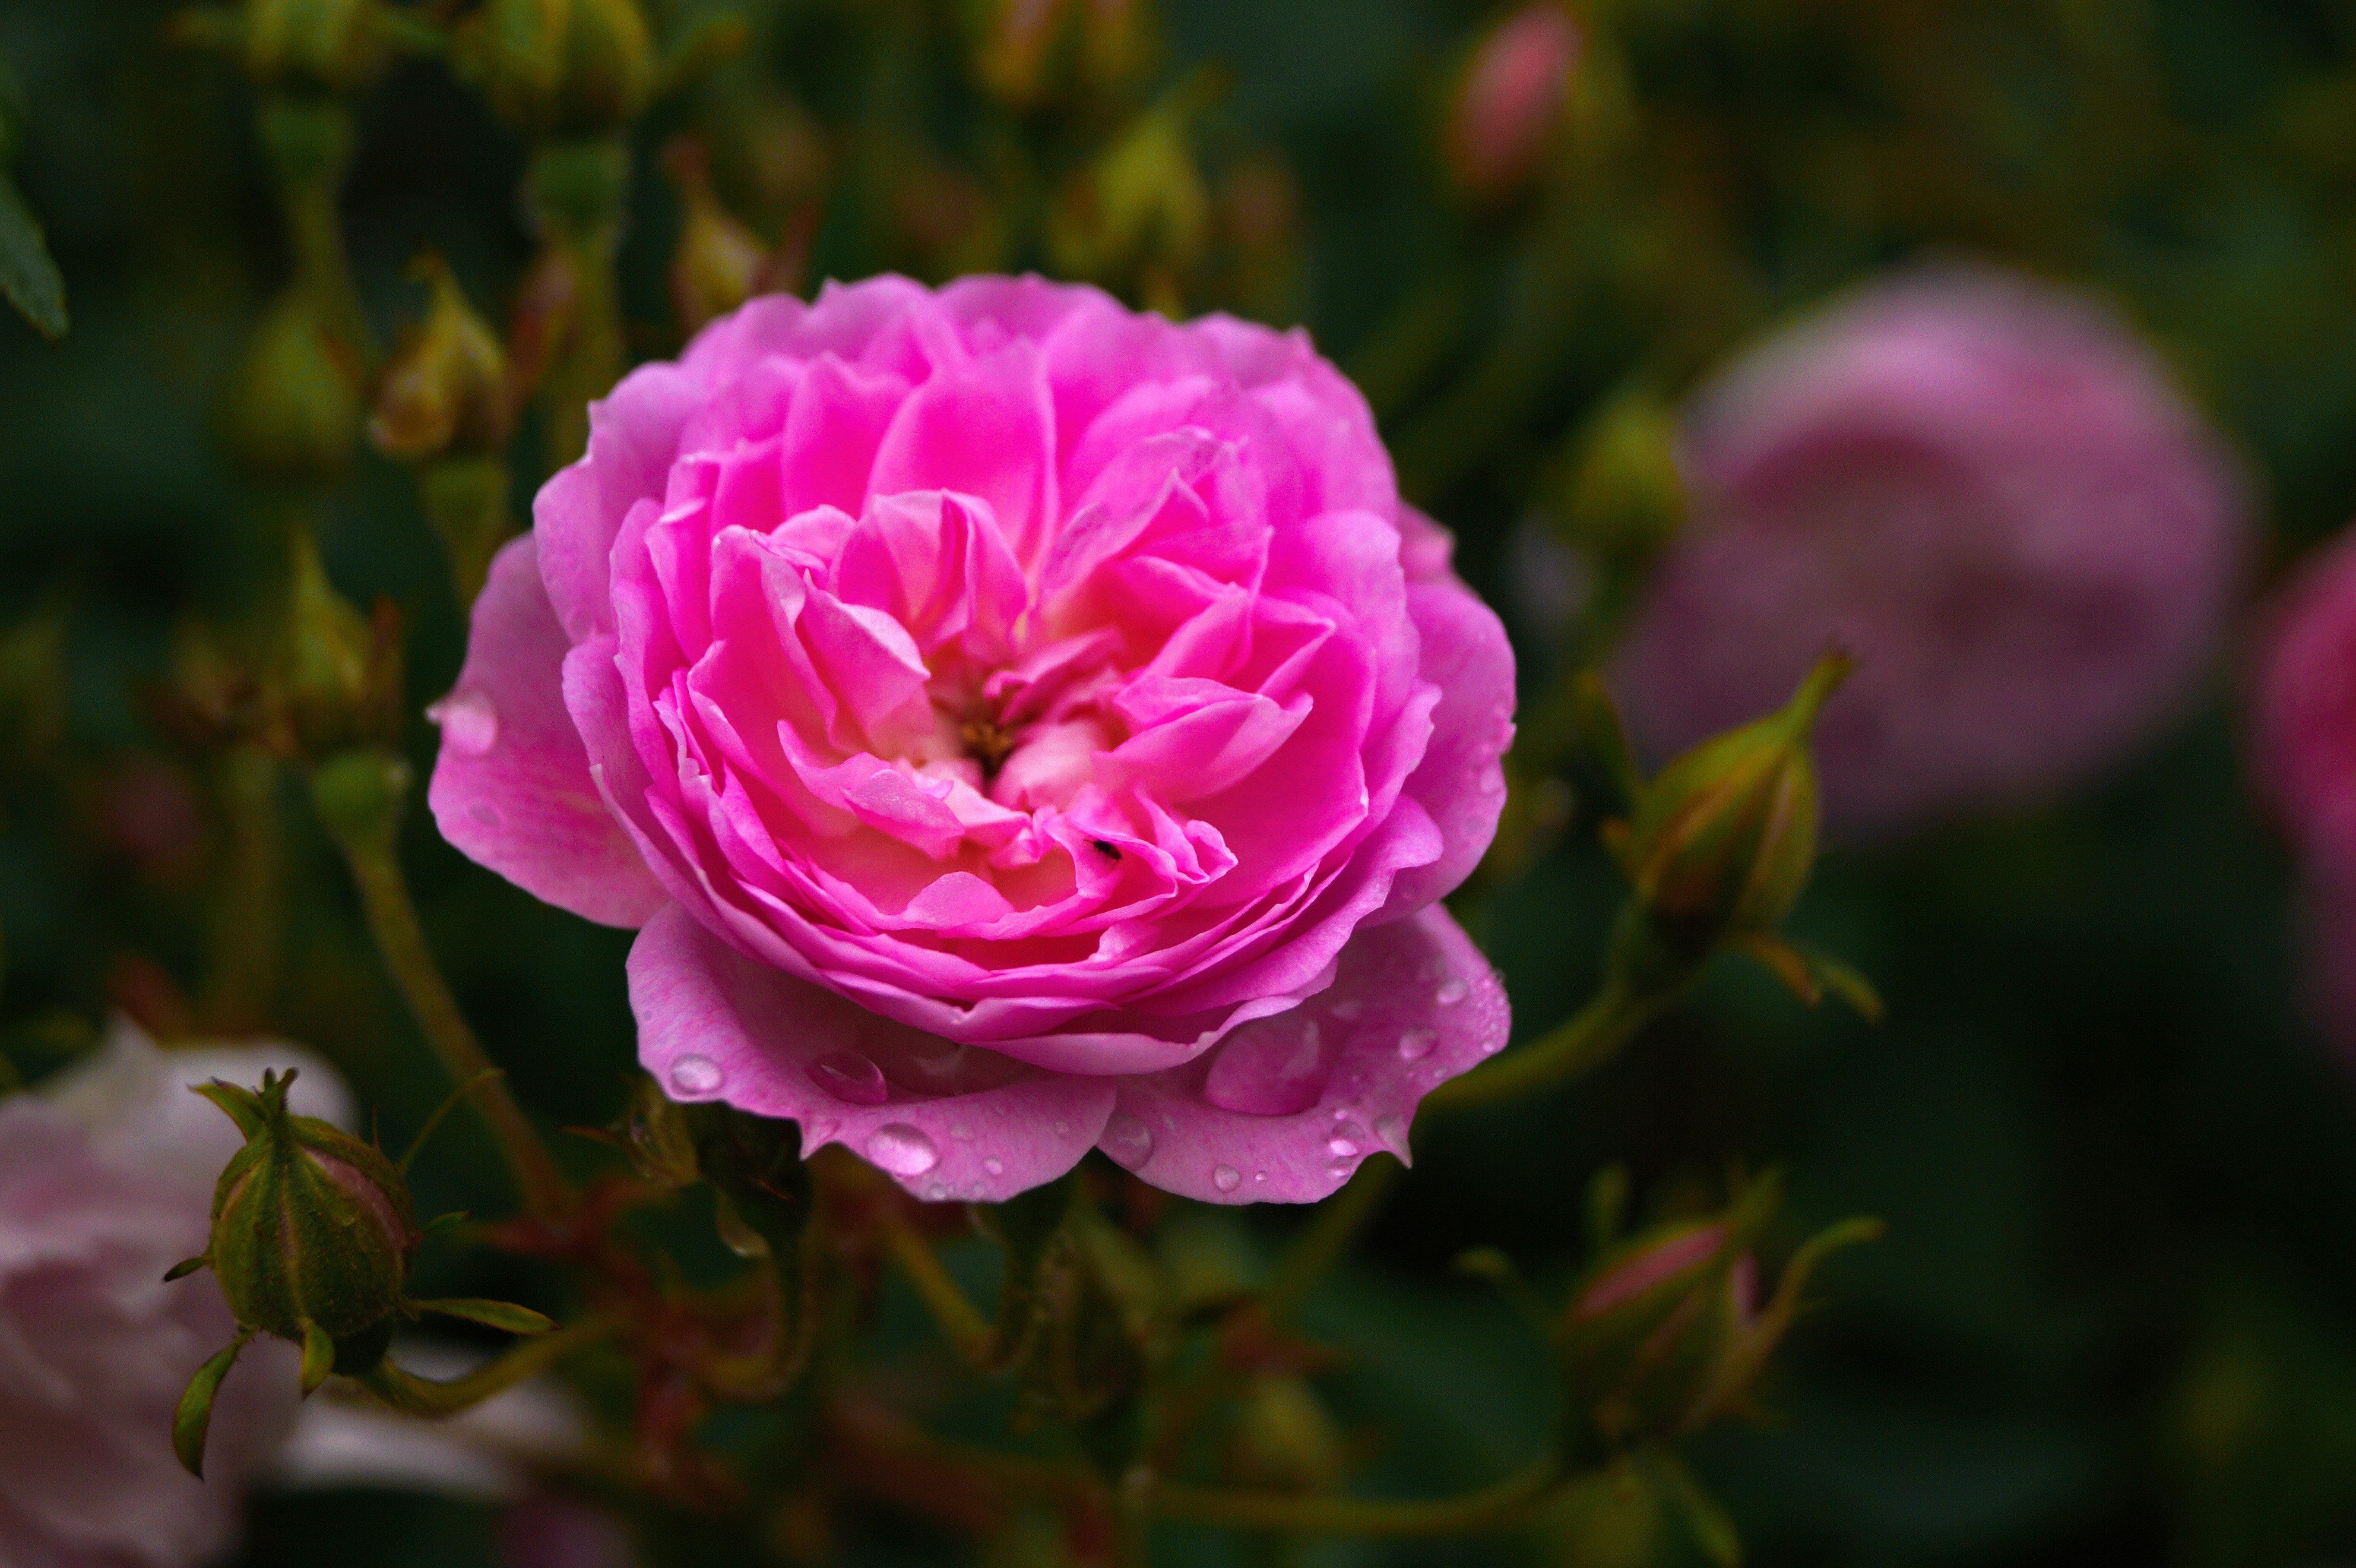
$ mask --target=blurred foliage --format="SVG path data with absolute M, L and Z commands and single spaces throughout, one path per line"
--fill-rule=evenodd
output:
M 441 61 L 381 49 L 353 84 L 348 171 L 331 206 L 363 320 L 305 326 L 333 289 L 290 290 L 320 258 L 285 221 L 286 160 L 233 64 L 176 42 L 170 0 L 22 0 L 0 12 L 0 50 L 23 89 L 0 152 L 6 288 L 46 297 L 15 236 L 37 211 L 75 304 L 61 346 L 0 317 L 0 925 L 8 939 L 0 1046 L 37 1079 L 122 1007 L 164 1036 L 266 1027 L 328 1051 L 402 1144 L 442 1098 L 331 847 L 303 811 L 231 645 L 285 592 L 289 517 L 342 595 L 406 637 L 406 751 L 423 770 L 434 742 L 416 711 L 457 669 L 465 620 L 412 475 L 358 448 L 353 366 L 416 326 L 444 278 L 530 350 L 611 254 L 620 354 L 665 354 L 731 293 L 899 268 L 924 277 L 1023 267 L 1096 279 L 1138 303 L 1305 323 L 1376 404 L 1411 497 L 1459 532 L 1463 570 L 1511 613 L 1515 528 L 1580 507 L 1617 431 L 1782 313 L 1925 248 L 1963 247 L 2110 292 L 2151 329 L 2265 478 L 2278 563 L 2356 510 L 2356 16 L 2351 0 L 1590 0 L 1580 65 L 1545 159 L 1520 187 L 1472 198 L 1451 185 L 1441 127 L 1476 37 L 1501 12 L 1466 0 L 736 0 L 750 34 L 730 59 L 702 0 L 653 7 L 663 56 L 606 64 L 633 111 L 623 221 L 562 229 L 538 143 L 590 110 L 508 91 L 505 123 Z M 1240 1477 L 1312 1485 L 1346 1462 L 1371 1489 L 1411 1497 L 1487 1484 L 1544 1441 L 1536 1332 L 1451 1260 L 1486 1245 L 1558 1300 L 1586 1257 L 1577 1196 L 1609 1162 L 1631 1170 L 1648 1223 L 1706 1211 L 1731 1158 L 1791 1169 L 1777 1246 L 1860 1210 L 1888 1219 L 1761 1391 L 1782 1424 L 1711 1432 L 1690 1457 L 1761 1564 L 2297 1564 L 2356 1550 L 2356 1092 L 2297 1015 L 2280 855 L 2244 797 L 2222 667 L 2206 717 L 2087 799 L 1827 862 L 1794 928 L 1874 976 L 1889 1023 L 1795 1011 L 1766 978 L 1732 964 L 1588 1083 L 1435 1124 L 1366 1245 L 1303 1307 L 1301 1331 L 1349 1352 L 1269 1369 L 1231 1443 Z M 412 810 L 402 845 L 428 936 L 522 1101 L 550 1125 L 612 1121 L 633 1059 L 618 934 L 547 909 L 455 854 Z M 746 1413 L 716 1440 L 803 1488 L 764 1516 L 663 1517 L 654 1562 L 941 1562 L 964 1522 L 956 1474 L 926 1472 L 930 1510 L 825 1495 L 828 1456 L 789 1411 Z M 1507 975 L 1524 1036 L 1558 1025 L 1586 995 L 1621 891 L 1591 831 L 1613 793 L 1600 774 L 1573 785 L 1464 912 Z M 1449 1543 L 1283 1542 L 1169 1526 L 1156 1561 L 1215 1564 L 1678 1563 L 1700 1552 L 1666 1481 L 1574 1492 L 1534 1532 Z M 251 1562 L 307 1561 L 331 1524 L 350 1563 L 488 1561 L 490 1515 L 427 1500 L 306 1497 L 261 1504 Z M 347 475 L 290 484 L 310 458 L 236 464 L 239 367 L 255 322 L 316 389 L 272 438 L 352 446 Z M 1264 1279 L 1293 1214 L 1186 1211 L 1157 1232 L 1163 1271 L 1209 1300 Z M 413 1172 L 421 1211 L 474 1207 L 504 1191 L 489 1140 L 454 1122 Z M 902 1391 L 945 1381 L 913 1296 L 886 1290 L 876 1375 Z M 547 1299 L 533 1264 L 475 1256 L 421 1291 Z M 927 1414 L 950 1433 L 996 1431 L 1002 1394 L 945 1392 Z M 524 516 L 541 469 L 529 461 L 455 524 Z M 992 1562 L 1061 1562 L 1055 1529 L 1015 1519 Z M 489 5 L 460 60 L 491 73 L 509 5 Z M 946 1249 L 970 1288 L 989 1285 L 997 1253 L 977 1240 Z M 527 407 L 516 453 L 562 452 L 565 432 Z M 1535 627 L 1522 648 L 1532 697 L 1557 675 Z M 1071 1287 L 1118 1291 L 1107 1253 Z M 1633 570 L 1615 534 L 1597 570 Z

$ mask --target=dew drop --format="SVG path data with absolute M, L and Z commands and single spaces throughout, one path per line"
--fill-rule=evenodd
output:
M 937 1182 L 928 1185 L 925 1195 L 926 1200 L 932 1201 L 940 1201 L 948 1197 L 948 1189 L 943 1184 Z
M 1221 1192 L 1232 1192 L 1237 1188 L 1241 1180 L 1240 1173 L 1234 1168 L 1225 1165 L 1219 1165 L 1215 1168 L 1212 1178 L 1215 1188 Z
M 468 805 L 467 815 L 472 820 L 485 827 L 496 828 L 503 823 L 503 815 L 498 807 L 487 802 L 477 801 Z
M 809 1125 L 805 1140 L 806 1149 L 812 1148 L 833 1137 L 840 1128 L 840 1122 L 831 1118 L 820 1118 Z
M 995 1177 L 1002 1175 L 1004 1170 L 1003 1163 L 998 1157 L 987 1157 L 983 1161 L 983 1168 L 989 1175 Z
M 1154 1142 L 1151 1131 L 1142 1121 L 1126 1113 L 1117 1113 L 1108 1120 L 1099 1146 L 1117 1163 L 1132 1171 L 1141 1168 L 1152 1155 Z
M 1465 981 L 1456 978 L 1451 978 L 1442 982 L 1436 990 L 1435 998 L 1440 1006 L 1451 1007 L 1460 1004 L 1469 996 L 1470 988 Z
M 697 1053 L 679 1057 L 669 1067 L 669 1079 L 674 1088 L 685 1094 L 701 1095 L 712 1093 L 721 1087 L 724 1075 L 720 1066 L 710 1058 Z
M 837 1099 L 854 1104 L 875 1105 L 886 1103 L 890 1097 L 890 1089 L 874 1061 L 851 1051 L 836 1051 L 819 1058 L 808 1067 L 808 1076 L 819 1088 Z
M 1327 1143 L 1328 1151 L 1337 1158 L 1345 1159 L 1356 1157 L 1362 1152 L 1362 1147 L 1366 1136 L 1365 1129 L 1354 1122 L 1344 1122 L 1335 1127 Z
M 456 690 L 428 709 L 425 716 L 441 728 L 445 745 L 458 755 L 471 757 L 483 755 L 496 744 L 499 732 L 499 717 L 487 694 L 478 689 Z
M 1494 1054 L 1504 1047 L 1505 1040 L 1502 1036 L 1493 1034 L 1483 1041 L 1480 1051 L 1484 1057 Z
M 1058 1137 L 1069 1136 L 1070 1127 L 1068 1122 L 1064 1120 L 1058 1120 L 1054 1123 L 1054 1132 Z
M 1388 1114 L 1377 1119 L 1374 1128 L 1376 1136 L 1384 1145 L 1394 1150 L 1405 1150 L 1408 1140 L 1408 1126 L 1403 1117 L 1396 1114 Z
M 1399 1059 L 1408 1061 L 1420 1061 L 1430 1053 L 1438 1040 L 1438 1032 L 1432 1029 L 1419 1028 L 1405 1030 L 1398 1039 L 1397 1049 Z
M 938 1162 L 938 1152 L 931 1138 L 921 1129 L 905 1123 L 893 1123 L 877 1129 L 866 1141 L 866 1155 L 874 1165 L 896 1176 L 916 1176 L 929 1170 Z
M 959 1141 L 971 1141 L 975 1133 L 969 1125 L 962 1122 L 953 1122 L 949 1129 L 950 1136 Z
M 1502 770 L 1493 768 L 1483 773 L 1477 785 L 1482 794 L 1494 796 L 1505 792 L 1506 783 Z
M 1268 1179 L 1268 1174 L 1264 1169 L 1256 1171 L 1253 1179 L 1256 1183 L 1265 1183 Z

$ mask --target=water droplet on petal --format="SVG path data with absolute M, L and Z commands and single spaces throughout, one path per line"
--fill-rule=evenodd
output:
M 426 709 L 426 717 L 441 728 L 445 745 L 458 755 L 471 757 L 485 754 L 498 742 L 500 720 L 488 694 L 477 689 L 466 689 L 454 692 Z
M 1234 1168 L 1225 1165 L 1219 1165 L 1215 1168 L 1212 1178 L 1215 1188 L 1222 1193 L 1236 1190 L 1241 1180 L 1240 1173 Z
M 1054 1133 L 1060 1137 L 1069 1136 L 1070 1128 L 1068 1122 L 1064 1120 L 1058 1120 L 1054 1123 Z
M 975 1133 L 969 1125 L 962 1122 L 953 1122 L 949 1129 L 950 1136 L 959 1141 L 971 1141 Z
M 719 1065 L 708 1057 L 698 1054 L 680 1055 L 670 1066 L 669 1075 L 672 1086 L 682 1093 L 693 1095 L 710 1094 L 721 1088 L 724 1076 Z
M 948 1189 L 943 1184 L 937 1182 L 928 1186 L 925 1194 L 926 1200 L 932 1201 L 941 1201 L 948 1196 Z
M 1335 1127 L 1328 1140 L 1327 1147 L 1330 1153 L 1338 1158 L 1350 1158 L 1359 1155 L 1366 1135 L 1365 1129 L 1355 1122 L 1344 1122 Z
M 995 1177 L 1002 1175 L 1004 1170 L 1003 1162 L 996 1157 L 988 1157 L 983 1161 L 983 1168 L 989 1175 Z
M 487 802 L 476 800 L 467 806 L 467 815 L 472 820 L 485 827 L 498 828 L 503 822 L 503 815 L 498 807 Z
M 807 1072 L 814 1084 L 835 1098 L 853 1104 L 876 1105 L 888 1102 L 891 1091 L 875 1062 L 851 1051 L 836 1051 L 821 1057 L 810 1063 Z
M 1448 1007 L 1460 1004 L 1469 996 L 1470 988 L 1465 981 L 1456 978 L 1451 978 L 1440 984 L 1434 997 L 1440 1006 Z
M 1479 779 L 1478 787 L 1482 794 L 1493 796 L 1505 792 L 1506 782 L 1501 769 L 1493 768 L 1483 773 Z
M 1408 1127 L 1405 1119 L 1399 1115 L 1390 1114 L 1378 1118 L 1375 1124 L 1374 1130 L 1376 1136 L 1385 1146 L 1396 1151 L 1404 1150 L 1408 1144 Z
M 1481 1050 L 1483 1056 L 1494 1055 L 1504 1047 L 1505 1040 L 1502 1035 L 1492 1035 L 1483 1041 Z
M 1265 1183 L 1268 1179 L 1268 1172 L 1264 1170 L 1257 1170 L 1253 1179 L 1256 1183 Z
M 831 1118 L 820 1118 L 809 1125 L 805 1140 L 805 1152 L 833 1137 L 840 1129 L 840 1122 Z
M 1250 1115 L 1290 1115 L 1315 1104 L 1326 1075 L 1322 1032 L 1316 1021 L 1285 1014 L 1247 1025 L 1231 1035 L 1213 1061 L 1204 1084 L 1204 1097 L 1220 1109 Z
M 1399 1059 L 1408 1061 L 1419 1061 L 1429 1055 L 1436 1044 L 1439 1037 L 1436 1030 L 1419 1028 L 1405 1030 L 1398 1039 L 1397 1049 Z
M 1140 1119 L 1126 1113 L 1117 1113 L 1108 1119 L 1099 1145 L 1115 1162 L 1132 1171 L 1141 1168 L 1152 1155 L 1154 1141 L 1151 1130 Z
M 931 1169 L 938 1161 L 938 1152 L 931 1138 L 922 1129 L 907 1124 L 893 1123 L 877 1129 L 866 1141 L 866 1155 L 873 1163 L 890 1173 L 902 1176 L 916 1176 Z

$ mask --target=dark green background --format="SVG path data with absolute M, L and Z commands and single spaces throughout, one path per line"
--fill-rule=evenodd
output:
M 2299 1012 L 2289 868 L 2249 799 L 2237 752 L 2239 640 L 2179 730 L 2083 799 L 1827 860 L 1796 924 L 1875 977 L 1891 1015 L 1878 1031 L 1732 969 L 1591 1083 L 1430 1130 L 1418 1169 L 1310 1317 L 1351 1359 L 1325 1387 L 1346 1428 L 1378 1437 L 1367 1484 L 1408 1495 L 1483 1483 L 1534 1450 L 1545 1430 L 1541 1351 L 1489 1290 L 1449 1274 L 1462 1249 L 1494 1243 L 1552 1285 L 1578 1265 L 1580 1192 L 1597 1167 L 1624 1160 L 1655 1206 L 1711 1186 L 1731 1161 L 1791 1169 L 1789 1235 L 1857 1211 L 1887 1217 L 1889 1240 L 1831 1264 L 1767 1392 L 1783 1424 L 1710 1434 L 1695 1458 L 1764 1564 L 2303 1564 L 2356 1556 L 2356 1089 Z M 1657 188 L 1646 178 L 1482 217 L 1447 197 L 1434 152 L 1437 104 L 1483 8 L 1432 0 L 1163 0 L 1169 73 L 1216 58 L 1233 86 L 1202 132 L 1209 158 L 1280 148 L 1301 193 L 1297 316 L 1374 390 L 1414 496 L 1461 533 L 1466 573 L 1502 603 L 1504 547 L 1585 411 L 1674 328 L 1722 351 L 1778 312 L 1931 245 L 1969 248 L 2110 291 L 2155 332 L 2262 478 L 2267 578 L 2356 509 L 2356 5 L 2319 0 L 2053 0 L 2047 4 L 1665 0 L 1622 6 L 1639 121 L 1708 172 Z M 206 867 L 158 875 L 106 841 L 107 793 L 140 757 L 187 771 L 145 716 L 178 617 L 233 613 L 262 573 L 263 523 L 214 444 L 209 411 L 245 325 L 284 265 L 244 84 L 225 66 L 160 43 L 169 6 L 135 0 L 12 0 L 0 36 L 30 109 L 23 187 L 49 227 L 76 316 L 62 347 L 0 318 L 0 624 L 66 606 L 63 667 L 6 676 L 13 752 L 0 761 L 0 895 L 7 1051 L 36 1074 L 102 1019 L 125 953 L 199 985 Z M 632 1051 L 619 965 L 628 939 L 541 907 L 442 846 L 419 810 L 406 845 L 434 944 L 527 1102 L 557 1124 L 609 1118 Z M 744 0 L 762 27 L 748 72 L 792 86 L 837 140 L 839 185 L 817 245 L 821 274 L 922 264 L 878 219 L 885 180 L 858 152 L 909 127 L 953 165 L 985 167 L 993 121 L 960 74 L 946 7 L 866 0 Z M 422 242 L 444 249 L 481 298 L 503 297 L 530 255 L 515 195 L 521 149 L 436 63 L 412 62 L 369 95 L 344 216 L 364 291 L 383 334 L 417 308 L 401 269 Z M 432 1107 L 437 1081 L 368 950 L 337 868 L 291 809 L 290 950 L 271 1023 L 337 1056 L 399 1139 Z M 357 601 L 388 593 L 413 616 L 410 689 L 422 701 L 448 685 L 463 631 L 406 472 L 368 457 L 326 514 L 329 570 Z M 1524 1035 L 1580 1001 L 1618 890 L 1601 857 L 1577 837 L 1471 915 L 1508 977 Z M 453 1504 L 338 1495 L 262 1504 L 255 1562 L 479 1562 L 487 1516 Z M 1574 1562 L 1539 1541 L 1258 1550 L 1173 1532 L 1169 1561 L 1323 1563 Z M 645 173 L 624 262 L 643 354 L 676 342 L 660 282 L 676 206 Z M 447 1135 L 420 1171 L 421 1208 L 497 1203 L 496 1168 L 470 1129 Z M 1707 193 L 1717 271 L 1640 242 L 1663 203 Z M 956 1547 L 884 1524 L 846 1537 L 856 1561 L 941 1562 Z M 742 1521 L 667 1530 L 666 1555 L 758 1561 Z M 1213 1251 L 1264 1254 L 1296 1214 L 1203 1220 Z M 652 115 L 641 148 L 701 114 L 730 78 Z M 473 1263 L 470 1291 L 534 1285 Z M 1552 673 L 1526 647 L 1526 694 Z M 63 739 L 34 746 L 54 704 Z

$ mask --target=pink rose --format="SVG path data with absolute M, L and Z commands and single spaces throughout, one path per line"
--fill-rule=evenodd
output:
M 1827 706 L 1816 733 L 1828 823 L 1849 837 L 1872 837 L 1956 813 L 2024 802 L 2080 782 L 2126 753 L 2176 707 L 2211 654 L 2237 587 L 2248 535 L 2239 468 L 2150 351 L 2107 312 L 2080 297 L 1994 270 L 1943 267 L 1866 288 L 1755 351 L 1698 398 L 1689 417 L 1686 459 L 1694 517 L 1659 569 L 1612 672 L 1639 746 L 1657 757 L 1778 705 L 1828 642 L 1858 655 L 1858 670 Z
M 103 1049 L 41 1093 L 0 1096 L 0 1563 L 58 1568 L 177 1568 L 219 1557 L 236 1544 L 245 1487 L 268 1463 L 296 1416 L 295 1348 L 256 1340 L 223 1385 L 212 1425 L 204 1482 L 182 1470 L 170 1445 L 174 1411 L 189 1377 L 235 1333 L 230 1312 L 209 1273 L 165 1285 L 164 1271 L 206 1247 L 213 1183 L 241 1141 L 235 1125 L 186 1087 L 215 1075 L 250 1083 L 267 1067 L 302 1067 L 295 1093 L 303 1113 L 348 1120 L 348 1106 L 333 1074 L 307 1052 L 282 1046 L 164 1052 L 123 1024 Z
M 978 277 L 934 292 L 891 276 L 798 300 L 762 298 L 705 329 L 678 363 L 640 368 L 594 410 L 590 453 L 541 491 L 533 535 L 504 549 L 475 609 L 468 662 L 436 713 L 444 735 L 430 804 L 451 842 L 536 894 L 596 921 L 642 928 L 628 965 L 644 1064 L 674 1093 L 798 1121 L 807 1147 L 841 1142 L 925 1198 L 1001 1199 L 1060 1175 L 1094 1145 L 1151 1183 L 1208 1201 L 1320 1199 L 1377 1147 L 1402 1153 L 1419 1096 L 1503 1044 L 1507 1008 L 1489 968 L 1436 901 L 1470 872 L 1495 829 L 1510 725 L 1513 663 L 1497 619 L 1448 571 L 1448 536 L 1403 507 L 1365 401 L 1305 340 L 1216 315 L 1178 326 L 1082 287 Z

